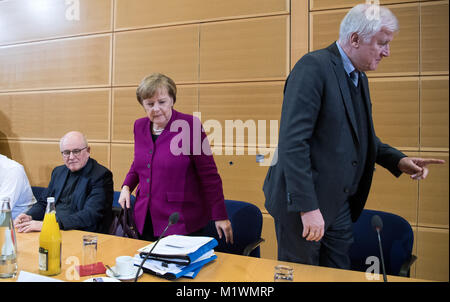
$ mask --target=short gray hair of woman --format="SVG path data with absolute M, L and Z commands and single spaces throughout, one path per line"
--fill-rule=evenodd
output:
M 369 42 L 372 37 L 383 28 L 385 28 L 391 32 L 397 32 L 399 29 L 399 24 L 397 19 L 393 13 L 386 7 L 375 4 L 358 4 L 349 11 L 343 19 L 340 26 L 339 39 L 339 43 L 342 45 L 348 45 L 350 42 L 350 38 L 353 33 L 357 33 L 365 43 Z
M 143 100 L 153 97 L 159 89 L 167 89 L 167 93 L 172 97 L 174 105 L 176 101 L 177 88 L 175 83 L 172 79 L 165 75 L 160 73 L 154 73 L 145 77 L 141 82 L 136 91 L 136 95 L 138 102 L 142 105 Z

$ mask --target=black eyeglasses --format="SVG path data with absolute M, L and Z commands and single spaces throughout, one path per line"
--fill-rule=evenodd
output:
M 65 150 L 60 153 L 65 157 L 69 157 L 71 153 L 75 156 L 78 156 L 81 152 L 83 150 L 87 148 L 87 146 L 81 149 Z

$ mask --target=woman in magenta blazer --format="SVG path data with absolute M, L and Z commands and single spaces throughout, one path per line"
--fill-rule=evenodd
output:
M 153 74 L 143 79 L 136 92 L 137 99 L 147 113 L 147 117 L 136 120 L 134 126 L 134 160 L 124 181 L 119 200 L 120 205 L 130 207 L 130 195 L 137 186 L 136 195 L 136 202 L 134 206 L 135 222 L 142 239 L 153 241 L 159 236 L 167 225 L 169 216 L 174 212 L 178 212 L 180 216 L 177 224 L 173 225 L 168 229 L 167 234 L 196 235 L 201 235 L 202 230 L 210 220 L 214 220 L 220 239 L 224 234 L 227 242 L 233 242 L 232 228 L 226 212 L 222 187 L 222 182 L 216 167 L 208 141 L 198 118 L 175 111 L 172 107 L 176 101 L 176 86 L 173 80 L 162 74 Z

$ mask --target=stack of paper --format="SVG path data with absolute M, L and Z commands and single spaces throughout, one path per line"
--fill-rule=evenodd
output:
M 175 235 L 171 235 L 161 239 L 143 265 L 143 270 L 148 273 L 163 277 L 170 280 L 176 279 L 183 276 L 186 277 L 194 278 L 205 264 L 217 258 L 212 249 L 218 245 L 217 240 L 212 237 L 204 237 Z M 136 266 L 140 265 L 143 259 L 152 248 L 155 243 L 149 245 L 138 250 L 139 254 L 135 255 L 134 262 Z

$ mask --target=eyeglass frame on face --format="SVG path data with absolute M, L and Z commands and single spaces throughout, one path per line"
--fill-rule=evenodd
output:
M 83 150 L 88 148 L 88 146 L 85 147 L 81 149 L 66 150 L 62 151 L 61 152 L 62 156 L 66 158 L 71 156 L 70 155 L 71 153 L 75 156 L 81 155 L 80 154 L 82 150 L 83 152 Z

